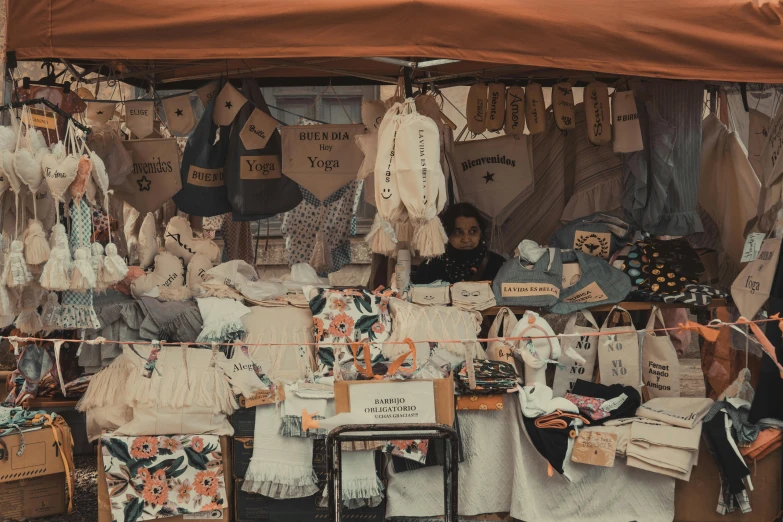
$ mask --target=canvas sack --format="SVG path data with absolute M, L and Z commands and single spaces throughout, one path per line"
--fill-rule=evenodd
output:
M 591 82 L 585 87 L 584 94 L 584 103 L 585 117 L 587 125 L 587 136 L 590 142 L 595 145 L 602 145 L 607 144 L 612 141 L 611 128 L 610 102 L 607 84 L 600 82 Z
M 505 117 L 506 90 L 505 85 L 498 83 L 491 83 L 488 87 L 488 106 L 486 120 L 487 130 L 494 132 L 498 132 L 503 128 Z
M 513 86 L 507 89 L 505 106 L 506 110 L 504 121 L 504 130 L 506 135 L 513 136 L 519 136 L 523 135 L 525 127 L 525 91 L 523 87 Z
M 551 313 L 566 314 L 591 307 L 621 302 L 631 290 L 631 281 L 625 273 L 613 267 L 605 261 L 576 250 L 561 250 L 563 266 L 577 262 L 582 275 L 575 284 L 562 288 L 560 294 L 558 302 L 550 308 Z
M 553 396 L 558 397 L 564 397 L 566 393 L 571 392 L 577 379 L 592 382 L 597 354 L 597 348 L 601 338 L 596 336 L 582 334 L 595 334 L 599 333 L 599 328 L 591 312 L 587 310 L 583 310 L 570 315 L 567 322 L 562 336 L 560 340 L 564 353 L 560 359 L 561 365 L 556 366 L 553 387 Z M 565 353 L 569 347 L 585 359 L 585 363 L 581 365 Z M 576 322 L 580 313 L 588 323 L 588 326 L 578 326 Z M 572 334 L 580 334 L 577 336 L 569 336 Z
M 504 136 L 495 138 L 455 143 L 455 157 L 457 165 L 455 172 L 461 200 L 472 204 L 500 226 L 512 211 L 521 206 L 534 189 L 532 142 L 531 136 Z
M 764 305 L 769 297 L 770 291 L 777 267 L 781 244 L 781 239 L 771 237 L 764 240 L 757 258 L 746 265 L 737 277 L 731 287 L 731 295 L 741 315 L 752 320 L 758 312 Z
M 633 91 L 614 91 L 612 98 L 612 119 L 613 149 L 615 153 L 629 153 L 643 150 L 644 146 L 643 143 L 640 123 Z
M 252 221 L 289 211 L 298 205 L 302 200 L 302 194 L 297 184 L 282 173 L 281 156 L 281 140 L 279 130 L 273 130 L 266 145 L 259 149 L 247 149 L 239 135 L 255 109 L 249 103 L 241 109 L 234 122 L 229 143 L 229 149 L 224 168 L 228 196 L 234 212 L 232 217 L 236 221 Z M 269 115 L 269 109 L 255 79 L 243 79 L 242 87 L 249 100 L 260 110 Z
M 145 215 L 158 209 L 168 200 L 172 198 L 182 187 L 179 165 L 179 148 L 175 138 L 122 141 L 122 144 L 131 155 L 133 163 L 133 169 L 122 185 L 115 190 L 115 194 L 136 209 L 140 214 Z
M 487 114 L 487 104 L 488 88 L 487 84 L 479 83 L 471 86 L 468 93 L 466 112 L 467 120 L 467 127 L 469 131 L 475 135 L 480 134 L 487 130 L 486 120 Z
M 598 354 L 600 377 L 600 382 L 606 385 L 619 384 L 633 387 L 638 389 L 640 385 L 640 373 L 641 353 L 639 337 L 635 330 L 630 314 L 621 307 L 616 306 L 610 311 L 600 333 L 607 333 L 611 335 L 599 337 Z M 630 333 L 619 333 L 626 331 Z M 619 324 L 624 321 L 624 325 Z
M 528 128 L 531 135 L 541 133 L 546 130 L 546 106 L 543 94 L 543 90 L 541 85 L 537 83 L 531 83 L 526 86 L 525 97 L 525 115 Z
M 519 257 L 512 258 L 503 264 L 493 282 L 493 292 L 500 306 L 516 306 L 549 307 L 557 303 L 561 290 L 562 266 L 561 252 L 557 249 L 548 249 L 532 267 L 524 266 Z
M 153 132 L 154 126 L 154 102 L 151 100 L 134 100 L 125 102 L 126 118 L 126 125 L 132 132 L 135 136 L 142 139 L 147 137 Z
M 281 127 L 282 145 L 282 169 L 285 175 L 310 192 L 319 200 L 323 201 L 355 178 L 363 159 L 363 154 L 356 144 L 354 136 L 365 133 L 364 124 L 342 124 L 340 125 L 294 125 Z
M 224 214 L 232 210 L 227 194 L 224 172 L 224 167 L 229 147 L 230 127 L 220 127 L 214 124 L 212 116 L 215 101 L 208 105 L 195 130 L 186 143 L 181 166 L 181 177 L 182 189 L 175 195 L 174 200 L 179 210 L 195 216 L 209 217 Z
M 655 306 L 650 314 L 650 318 L 647 324 L 642 351 L 642 378 L 647 391 L 647 396 L 651 399 L 661 397 L 680 397 L 680 365 L 678 357 L 668 332 L 649 332 L 656 328 L 666 328 L 660 309 Z M 657 319 L 660 326 L 656 326 Z

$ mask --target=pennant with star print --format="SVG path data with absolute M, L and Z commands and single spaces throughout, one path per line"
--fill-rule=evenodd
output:
M 174 133 L 180 135 L 187 135 L 194 127 L 196 122 L 191 103 L 190 94 L 166 98 L 161 101 L 166 115 L 166 120 L 168 128 Z
M 532 143 L 529 135 L 521 136 L 506 136 L 483 140 L 457 142 L 455 146 L 455 156 L 457 167 L 454 171 L 461 199 L 474 205 L 484 214 L 500 226 L 514 209 L 518 208 L 532 192 L 534 187 L 532 152 Z
M 195 91 L 199 98 L 205 109 L 209 104 L 212 99 L 217 93 L 219 88 L 219 84 L 217 81 L 213 81 L 206 84 L 199 88 Z
M 216 125 L 223 126 L 227 126 L 231 124 L 241 108 L 247 101 L 246 97 L 241 93 L 228 81 L 223 87 L 217 96 L 213 113 L 213 121 Z
M 134 100 L 125 102 L 126 125 L 137 138 L 145 138 L 152 134 L 154 127 L 154 102 L 151 100 Z
M 86 104 L 85 116 L 89 123 L 100 123 L 102 124 L 107 122 L 114 116 L 116 107 L 116 102 L 110 101 L 100 101 L 84 100 Z
M 139 211 L 143 216 L 158 209 L 182 189 L 179 162 L 179 149 L 176 138 L 146 139 L 122 141 L 123 146 L 131 154 L 133 162 L 133 170 L 128 176 L 124 184 L 115 189 L 115 194 Z

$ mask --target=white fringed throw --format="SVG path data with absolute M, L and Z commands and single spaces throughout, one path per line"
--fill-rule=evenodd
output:
M 383 501 L 384 495 L 383 483 L 379 480 L 376 472 L 374 451 L 349 451 L 342 453 L 342 461 L 341 466 L 342 472 L 341 476 L 343 504 L 350 509 L 355 509 L 363 507 L 376 507 Z

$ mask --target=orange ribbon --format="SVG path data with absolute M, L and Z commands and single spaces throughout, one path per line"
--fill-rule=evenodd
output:
M 370 347 L 368 342 L 354 343 L 350 345 L 354 358 L 354 365 L 360 373 L 369 379 L 373 379 L 380 380 L 394 375 L 398 372 L 414 373 L 417 369 L 416 354 L 416 346 L 410 338 L 407 338 L 402 341 L 409 345 L 409 351 L 401 355 L 393 362 L 388 367 L 386 375 L 374 375 L 371 360 Z M 362 346 L 365 364 L 361 366 L 358 361 L 358 348 Z M 402 368 L 402 365 L 410 355 L 413 359 L 413 364 L 411 368 Z
M 582 420 L 585 424 L 590 425 L 590 421 L 580 415 L 562 412 L 562 411 L 558 409 L 552 413 L 537 417 L 534 422 L 535 426 L 541 429 L 564 429 L 568 427 L 570 423 L 563 420 L 565 418 Z
M 686 331 L 692 331 L 696 332 L 709 342 L 716 342 L 720 334 L 719 331 L 700 324 L 692 321 L 688 321 L 685 323 L 680 323 L 678 333 L 683 333 Z
M 737 320 L 737 324 L 747 324 L 757 339 L 763 349 L 772 359 L 778 368 L 781 376 L 783 379 L 783 368 L 777 359 L 775 347 L 771 343 L 766 336 L 756 324 L 741 316 Z

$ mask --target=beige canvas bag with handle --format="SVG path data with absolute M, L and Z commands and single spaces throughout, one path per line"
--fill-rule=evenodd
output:
M 488 360 L 503 362 L 514 365 L 517 375 L 523 375 L 524 368 L 521 361 L 514 357 L 513 342 L 493 341 L 489 341 L 487 345 L 487 356 Z M 512 311 L 509 308 L 505 307 L 499 310 L 488 332 L 488 338 L 496 338 L 509 335 L 517 324 L 518 320 Z
M 591 312 L 587 310 L 581 310 L 570 315 L 561 338 L 561 345 L 564 349 L 564 354 L 559 358 L 562 365 L 555 368 L 555 375 L 553 385 L 553 397 L 564 397 L 566 393 L 571 391 L 577 379 L 592 381 L 600 337 L 582 334 L 595 334 L 599 332 L 599 328 Z M 584 358 L 585 364 L 581 365 L 565 353 L 567 347 L 573 348 L 575 352 Z M 576 323 L 579 313 L 585 318 L 588 324 L 587 326 L 578 326 Z M 579 334 L 572 336 L 568 334 Z
M 680 366 L 678 357 L 668 332 L 651 332 L 656 326 L 656 317 L 662 329 L 666 327 L 659 307 L 653 307 L 646 329 L 642 351 L 642 378 L 646 387 L 647 397 L 651 399 L 661 397 L 680 397 Z
M 598 354 L 600 377 L 600 382 L 605 385 L 620 384 L 633 387 L 638 389 L 640 385 L 640 341 L 629 313 L 621 307 L 615 306 L 609 313 L 606 320 L 601 328 L 601 333 L 607 333 L 611 335 L 599 337 Z M 626 324 L 622 326 L 616 326 L 624 319 Z

